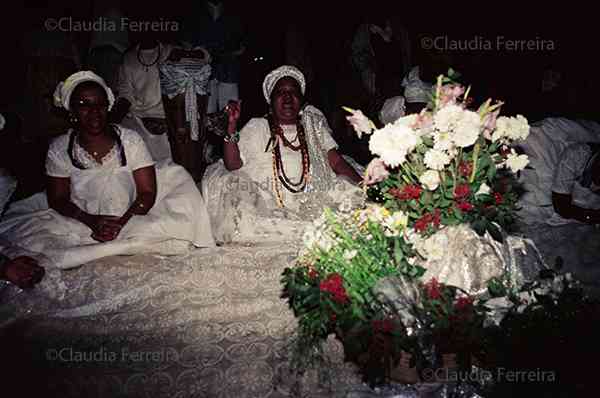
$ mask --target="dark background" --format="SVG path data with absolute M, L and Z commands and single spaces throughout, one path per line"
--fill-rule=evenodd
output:
M 447 36 L 451 40 L 466 40 L 477 38 L 494 42 L 499 34 L 510 39 L 553 40 L 555 50 L 510 51 L 486 50 L 447 50 L 445 55 L 451 58 L 452 65 L 463 74 L 465 83 L 473 84 L 473 93 L 478 100 L 491 96 L 505 101 L 504 114 L 523 113 L 532 121 L 548 116 L 596 119 L 599 62 L 597 57 L 598 41 L 596 13 L 573 4 L 562 3 L 560 8 L 549 3 L 543 8 L 529 10 L 505 4 L 491 2 L 461 9 L 454 5 L 433 3 L 416 6 L 402 2 L 329 2 L 324 0 L 297 2 L 226 1 L 227 7 L 242 17 L 246 25 L 248 49 L 244 59 L 241 89 L 243 98 L 259 93 L 264 72 L 283 63 L 283 32 L 289 23 L 296 22 L 306 34 L 317 76 L 318 87 L 308 87 L 319 91 L 335 90 L 334 82 L 339 81 L 348 70 L 347 59 L 349 46 L 354 30 L 365 17 L 375 12 L 382 12 L 401 21 L 410 34 L 415 55 L 421 50 L 420 41 L 423 37 Z M 0 35 L 4 54 L 0 106 L 6 107 L 20 97 L 24 78 L 21 39 L 27 31 L 42 26 L 45 19 L 71 15 L 76 20 L 91 19 L 95 0 L 67 0 L 48 2 L 37 0 L 28 0 L 4 12 Z M 154 3 L 135 0 L 122 2 L 122 10 L 132 19 L 185 21 L 193 12 L 193 5 L 199 1 L 167 1 Z M 542 74 L 547 68 L 561 72 L 560 86 L 550 95 L 541 95 Z M 89 38 L 88 32 L 71 32 L 84 57 Z M 259 63 L 252 61 L 258 56 L 265 58 Z M 262 110 L 256 105 L 249 110 L 256 112 Z

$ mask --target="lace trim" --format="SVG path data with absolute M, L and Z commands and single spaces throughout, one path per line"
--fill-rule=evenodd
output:
M 116 160 L 118 163 L 118 152 L 116 143 L 114 143 L 110 151 L 108 151 L 106 155 L 103 156 L 99 163 L 84 147 L 79 144 L 78 137 L 75 140 L 75 155 L 77 158 L 86 169 L 91 168 L 98 168 L 115 162 Z

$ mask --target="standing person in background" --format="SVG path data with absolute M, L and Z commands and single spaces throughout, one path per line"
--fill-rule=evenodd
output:
M 229 102 L 239 100 L 239 85 L 241 68 L 240 63 L 240 56 L 245 52 L 245 45 L 243 41 L 243 29 L 241 20 L 236 16 L 229 14 L 224 1 L 220 0 L 210 0 L 205 2 L 201 12 L 192 16 L 185 29 L 183 40 L 192 46 L 201 46 L 207 49 L 212 58 L 212 73 L 209 88 L 210 93 L 207 112 L 212 113 L 222 110 Z
M 129 33 L 127 28 L 127 24 L 123 23 L 125 16 L 119 0 L 108 0 L 101 2 L 95 2 L 92 21 L 103 20 L 102 26 L 107 26 L 114 27 L 114 29 L 102 29 L 92 30 L 87 59 L 87 69 L 93 70 L 95 73 L 103 78 L 111 89 L 116 90 L 117 83 L 118 69 L 123 59 L 123 55 L 129 47 Z
M 210 0 L 205 2 L 200 2 L 201 10 L 194 11 L 184 25 L 184 32 L 181 39 L 187 48 L 196 48 L 201 47 L 207 50 L 211 58 L 211 73 L 208 85 L 208 100 L 204 113 L 213 114 L 223 110 L 230 101 L 236 101 L 240 100 L 239 87 L 241 68 L 240 58 L 245 52 L 244 34 L 241 19 L 228 10 L 225 1 L 217 0 Z M 206 166 L 214 162 L 217 158 L 215 146 L 210 142 L 207 129 L 203 129 L 202 133 L 198 138 L 199 147 L 198 172 L 201 176 Z
M 162 43 L 154 32 L 148 31 L 141 36 L 139 42 L 126 53 L 122 64 L 119 69 L 117 90 L 118 99 L 111 115 L 112 121 L 123 125 L 138 132 L 144 140 L 154 160 L 158 161 L 171 158 L 171 150 L 168 137 L 168 128 L 162 98 L 159 74 L 159 65 L 167 60 L 172 49 L 171 45 Z

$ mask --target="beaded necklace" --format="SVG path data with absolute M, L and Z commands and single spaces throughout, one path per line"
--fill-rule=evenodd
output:
M 298 145 L 293 145 L 296 139 L 291 142 L 287 140 L 281 126 L 274 121 L 270 114 L 268 120 L 271 133 L 270 142 L 273 142 L 272 154 L 273 180 L 272 184 L 275 193 L 278 206 L 282 208 L 284 207 L 280 186 L 283 185 L 289 192 L 296 193 L 302 192 L 305 188 L 310 178 L 309 172 L 310 168 L 310 161 L 304 127 L 299 121 L 296 126 L 297 132 Z M 301 150 L 302 160 L 302 174 L 297 182 L 291 181 L 286 175 L 279 145 L 280 141 L 285 146 L 294 151 Z
M 146 64 L 141 56 L 141 48 L 142 47 L 138 46 L 137 53 L 137 58 L 140 64 L 144 66 L 145 67 L 145 71 L 148 72 L 149 68 L 150 67 L 155 65 L 160 60 L 161 54 L 161 49 L 159 44 L 158 46 L 158 52 L 156 58 L 152 63 L 148 64 Z

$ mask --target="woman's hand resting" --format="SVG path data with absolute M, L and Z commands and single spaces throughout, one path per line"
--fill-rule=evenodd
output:
M 92 229 L 92 233 L 91 237 L 95 240 L 101 242 L 107 242 L 116 239 L 124 225 L 125 225 L 121 217 L 104 215 L 92 215 L 91 218 L 89 227 Z

